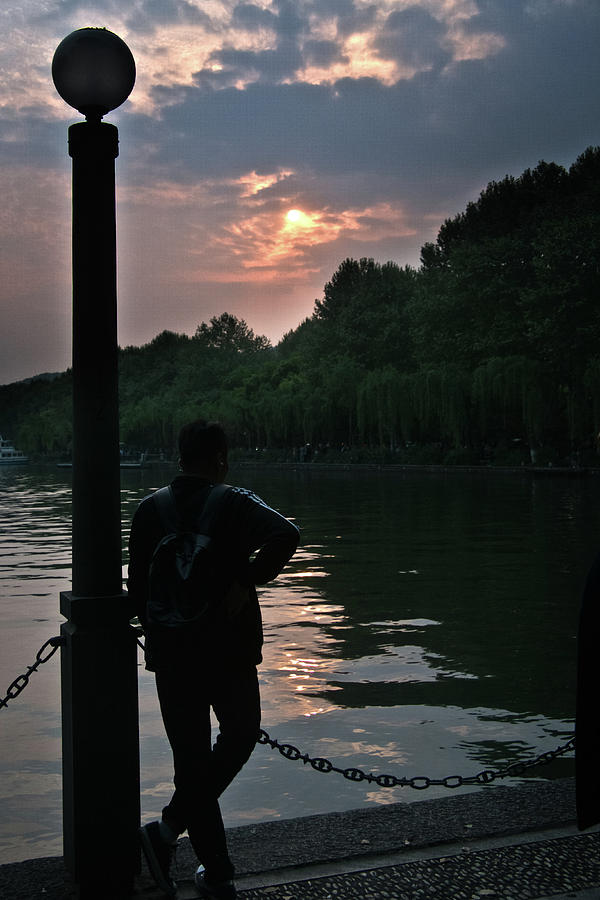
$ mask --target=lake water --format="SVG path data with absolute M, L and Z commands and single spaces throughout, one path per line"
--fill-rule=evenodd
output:
M 244 469 L 230 471 L 229 482 L 246 485 L 297 523 L 301 530 L 301 548 L 280 578 L 261 592 L 266 640 L 261 675 L 264 728 L 275 738 L 341 766 L 404 776 L 467 775 L 521 761 L 562 744 L 573 730 L 577 617 L 583 580 L 600 542 L 600 482 L 592 477 L 378 471 L 325 472 L 308 468 L 295 470 Z M 41 644 L 60 630 L 59 592 L 70 588 L 70 473 L 64 470 L 32 467 L 0 470 L 0 695 L 32 663 Z M 61 853 L 61 771 L 59 653 L 33 676 L 25 691 L 1 711 L 0 792 L 0 863 Z M 447 788 L 381 788 L 317 772 L 260 745 L 222 800 L 226 826 L 395 802 L 411 802 L 450 794 Z M 143 819 L 158 816 L 171 791 L 171 756 L 163 731 L 152 679 L 140 660 L 139 674 Z M 139 499 L 174 476 L 170 469 L 122 472 L 123 538 Z M 546 778 L 573 774 L 573 758 L 566 757 L 527 777 Z M 495 789 L 493 785 L 458 791 Z

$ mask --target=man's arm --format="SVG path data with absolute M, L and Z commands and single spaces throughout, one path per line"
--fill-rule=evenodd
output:
M 246 565 L 246 569 L 238 574 L 238 580 L 243 584 L 263 585 L 277 577 L 296 550 L 299 540 L 299 530 L 293 523 L 268 506 L 253 493 L 235 487 L 232 491 L 234 501 L 238 507 L 236 518 L 240 524 L 241 532 L 241 542 L 247 555 L 256 552 L 254 559 Z

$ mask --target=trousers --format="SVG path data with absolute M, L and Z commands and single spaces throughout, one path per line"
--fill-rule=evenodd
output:
M 224 825 L 218 800 L 251 755 L 259 735 L 261 710 L 256 666 L 251 664 L 225 665 L 216 663 L 176 660 L 172 666 L 159 668 L 155 673 L 158 697 L 166 732 L 173 754 L 175 791 L 169 803 L 163 810 L 162 819 L 179 835 L 187 829 L 191 844 L 209 879 L 216 882 L 232 878 L 235 871 L 228 854 Z M 218 723 L 218 733 L 214 746 L 212 742 L 211 707 Z

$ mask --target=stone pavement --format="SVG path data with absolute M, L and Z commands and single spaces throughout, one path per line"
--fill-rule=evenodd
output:
M 472 793 L 454 793 L 444 798 L 265 823 L 228 829 L 228 839 L 238 875 L 236 882 L 240 900 L 480 900 L 600 899 L 600 828 L 578 833 L 574 823 L 574 780 L 569 778 L 552 781 L 527 781 L 511 787 L 490 786 Z M 75 896 L 59 857 L 0 866 L 0 897 L 4 900 L 66 900 Z M 178 900 L 190 900 L 196 896 L 191 879 L 196 865 L 188 840 L 182 840 L 178 852 Z M 136 897 L 145 900 L 159 900 L 160 896 L 144 866 L 136 885 Z
M 281 873 L 277 878 L 284 877 L 283 883 L 273 883 L 273 879 L 240 879 L 239 900 L 374 900 L 485 900 L 508 898 L 538 900 L 542 898 L 600 898 L 600 834 L 550 833 L 528 835 L 526 841 L 505 841 L 488 848 L 453 846 L 422 851 L 410 858 L 363 860 L 357 869 L 336 870 L 335 866 L 328 871 L 309 870 Z M 179 893 L 181 900 L 195 897 L 195 891 L 184 885 Z

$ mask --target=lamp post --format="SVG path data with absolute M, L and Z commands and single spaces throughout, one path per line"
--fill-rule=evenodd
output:
M 73 370 L 73 436 L 72 591 L 60 593 L 60 610 L 67 620 L 63 625 L 62 688 L 64 859 L 82 898 L 128 896 L 139 864 L 137 833 L 139 822 L 139 758 L 136 637 L 129 623 L 132 613 L 122 586 L 120 495 L 116 281 L 115 160 L 118 154 L 118 129 L 100 119 L 125 101 L 135 82 L 135 64 L 129 48 L 118 36 L 102 28 L 83 28 L 68 35 L 58 46 L 52 62 L 52 75 L 58 94 L 87 118 L 69 128 L 69 153 L 72 158 Z

